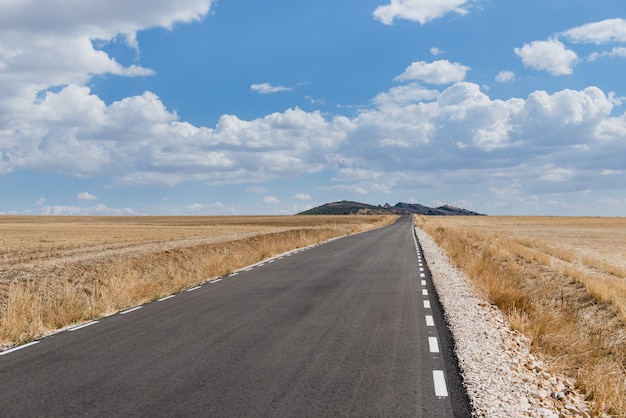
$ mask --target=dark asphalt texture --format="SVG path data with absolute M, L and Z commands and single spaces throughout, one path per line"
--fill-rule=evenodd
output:
M 453 343 L 444 323 L 440 305 L 435 299 L 429 313 L 424 308 L 410 217 L 404 217 L 390 226 L 326 243 L 187 292 L 160 302 L 153 302 L 136 311 L 102 319 L 98 323 L 73 332 L 65 331 L 43 339 L 37 344 L 0 357 L 0 417 L 140 416 L 265 417 L 463 417 L 471 414 L 453 353 Z M 433 369 L 444 369 L 449 396 L 436 398 L 433 386 Z M 430 354 L 427 337 L 434 333 L 440 338 L 441 354 Z M 423 316 L 433 314 L 437 327 L 428 331 Z M 428 275 L 428 289 L 435 294 Z

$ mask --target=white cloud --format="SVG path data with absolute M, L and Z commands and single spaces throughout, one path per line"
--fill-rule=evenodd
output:
M 600 174 L 604 176 L 609 176 L 620 175 L 624 173 L 624 171 L 620 170 L 605 169 L 607 170 L 601 170 Z
M 121 37 L 127 46 L 138 49 L 136 33 L 141 30 L 156 27 L 172 28 L 175 23 L 196 21 L 208 14 L 213 0 L 183 0 L 175 2 L 161 0 L 149 1 L 145 0 L 129 2 L 124 0 L 112 0 L 104 2 L 68 2 L 61 0 L 35 0 L 31 1 L 0 1 L 0 112 L 2 116 L 6 111 L 28 108 L 39 92 L 45 92 L 56 86 L 83 85 L 95 75 L 112 74 L 123 76 L 143 76 L 155 74 L 152 70 L 135 65 L 124 67 L 105 52 L 95 47 L 94 43 L 116 42 Z M 0 129 L 5 118 L 0 117 Z
M 568 49 L 557 39 L 552 39 L 545 41 L 535 41 L 525 45 L 521 48 L 515 48 L 514 51 L 522 60 L 525 66 L 538 70 L 544 70 L 553 75 L 569 75 L 573 73 L 573 65 L 577 62 L 578 58 L 577 54 L 573 51 Z
M 561 34 L 573 42 L 584 43 L 604 44 L 614 42 L 626 42 L 626 20 L 619 18 L 614 18 L 592 23 L 585 24 L 575 28 L 569 29 Z
M 386 92 L 378 94 L 372 101 L 376 104 L 382 106 L 386 104 L 407 104 L 413 102 L 418 102 L 426 100 L 433 100 L 441 93 L 438 91 L 425 88 L 416 83 L 411 83 L 407 85 L 395 87 Z
M 549 167 L 545 172 L 540 178 L 540 180 L 555 182 L 562 182 L 570 179 L 574 173 L 573 170 L 564 168 L 554 167 Z
M 77 194 L 78 199 L 82 200 L 91 201 L 97 200 L 97 197 L 87 192 L 82 192 Z
M 263 198 L 263 202 L 267 204 L 279 204 L 280 202 L 281 201 L 277 198 L 273 196 L 266 196 Z
M 296 200 L 308 201 L 312 200 L 312 198 L 309 194 L 299 193 L 294 196 Z
M 588 61 L 594 61 L 599 58 L 604 57 L 626 57 L 626 47 L 614 47 L 609 51 L 599 52 L 595 52 L 589 55 Z
M 455 13 L 461 15 L 467 14 L 471 0 L 391 0 L 390 4 L 378 7 L 374 13 L 375 18 L 387 25 L 391 25 L 396 18 L 404 19 L 412 21 L 416 21 L 423 24 L 451 13 Z
M 443 51 L 440 49 L 436 47 L 432 47 L 430 50 L 430 53 L 434 56 L 438 56 L 445 53 L 445 51 Z
M 417 80 L 436 85 L 448 84 L 463 81 L 470 68 L 459 63 L 452 63 L 446 60 L 440 60 L 429 63 L 422 61 L 412 63 L 403 73 L 394 79 L 401 81 Z
M 197 203 L 187 206 L 186 209 L 188 212 L 196 214 L 201 213 L 218 215 L 231 214 L 236 214 L 237 212 L 235 208 L 231 206 L 227 206 L 219 202 L 208 204 Z
M 280 92 L 294 90 L 290 87 L 280 86 L 274 86 L 268 83 L 263 83 L 261 84 L 253 84 L 250 86 L 251 90 L 256 92 L 260 94 L 270 94 Z
M 513 82 L 515 79 L 515 73 L 511 71 L 500 71 L 495 78 L 496 81 L 500 83 L 506 83 Z
M 78 207 L 61 205 L 49 206 L 44 206 L 36 213 L 40 215 L 55 216 L 127 216 L 138 215 L 132 208 L 111 208 L 103 204 L 90 207 Z

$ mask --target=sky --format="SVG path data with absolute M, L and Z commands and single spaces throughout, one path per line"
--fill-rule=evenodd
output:
M 406 202 L 434 206 L 448 204 L 491 215 L 626 216 L 626 3 L 622 0 L 319 0 L 312 2 L 285 0 L 91 0 L 3 0 L 0 4 L 0 214 L 83 215 L 239 215 L 292 214 L 335 200 L 353 200 L 371 204 Z

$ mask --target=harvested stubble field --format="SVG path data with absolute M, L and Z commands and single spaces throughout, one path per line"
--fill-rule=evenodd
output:
M 307 216 L 193 217 L 43 217 L 0 216 L 0 348 L 35 339 L 51 331 L 77 323 L 97 318 L 177 292 L 281 253 L 337 237 L 379 227 L 395 220 L 394 216 Z
M 544 358 L 553 372 L 571 378 L 593 403 L 595 415 L 607 414 L 626 418 L 626 245 L 626 218 L 512 217 L 416 217 L 416 224 L 430 234 L 483 295 L 501 309 L 513 327 L 527 335 L 531 339 L 534 352 Z

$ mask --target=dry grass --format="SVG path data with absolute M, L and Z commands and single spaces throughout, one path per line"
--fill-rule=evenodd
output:
M 60 218 L 38 217 L 28 218 L 0 217 L 0 230 L 3 265 L 0 271 L 0 293 L 2 304 L 0 315 L 0 343 L 5 345 L 27 342 L 55 329 L 93 319 L 172 294 L 286 251 L 324 241 L 331 238 L 374 228 L 391 222 L 396 218 L 387 216 L 294 216 L 288 217 L 214 217 L 128 218 Z
M 501 308 L 513 326 L 531 338 L 533 350 L 545 358 L 553 372 L 570 376 L 593 402 L 595 415 L 605 412 L 615 416 L 626 417 L 626 279 L 623 274 L 626 267 L 626 259 L 623 244 L 626 240 L 626 219 L 614 218 L 455 217 L 437 218 L 417 217 L 417 224 L 432 236 L 445 250 L 453 261 L 493 303 Z

